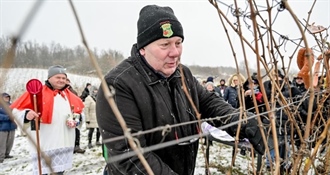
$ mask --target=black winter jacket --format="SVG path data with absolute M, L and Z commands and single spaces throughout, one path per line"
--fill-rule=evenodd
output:
M 196 120 L 196 115 L 185 94 L 182 87 L 179 69 L 171 76 L 166 79 L 157 73 L 147 64 L 145 60 L 139 53 L 134 44 L 130 56 L 114 68 L 105 76 L 105 80 L 108 86 L 113 86 L 115 90 L 114 100 L 132 133 L 151 129 L 160 126 L 171 125 L 184 122 Z M 198 141 L 184 146 L 176 145 L 143 154 L 154 173 L 158 175 L 168 175 L 172 174 L 189 175 L 193 175 L 198 146 Z M 195 105 L 204 118 L 226 115 L 233 112 L 233 108 L 221 98 L 217 97 L 214 93 L 210 93 L 195 79 L 190 71 L 187 67 L 183 66 L 183 71 L 185 78 L 185 83 Z M 119 136 L 123 136 L 124 134 L 113 112 L 104 96 L 104 91 L 99 87 L 96 104 L 96 108 L 97 118 L 103 140 Z M 162 142 L 162 131 L 155 132 L 144 135 L 138 136 L 139 143 L 142 147 L 146 147 L 175 139 L 197 134 L 197 124 L 173 128 L 166 136 Z M 147 174 L 137 155 L 128 159 L 122 160 L 108 165 L 112 174 Z M 122 154 L 132 150 L 126 139 L 107 143 L 109 157 Z

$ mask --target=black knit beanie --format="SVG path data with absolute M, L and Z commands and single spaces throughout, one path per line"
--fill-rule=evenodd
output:
M 161 38 L 169 38 L 174 36 L 178 36 L 184 39 L 183 33 L 183 29 L 180 23 L 174 14 L 173 10 L 169 7 L 162 7 L 155 5 L 148 5 L 144 7 L 140 10 L 139 18 L 137 24 L 138 31 L 137 42 L 137 48 L 138 50 L 142 48 L 152 42 Z
M 213 79 L 213 77 L 208 77 L 206 81 L 207 82 L 214 82 Z

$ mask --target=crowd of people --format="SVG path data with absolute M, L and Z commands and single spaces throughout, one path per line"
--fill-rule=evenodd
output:
M 286 132 L 290 137 L 290 124 L 288 115 L 284 111 L 283 107 L 279 103 L 280 99 L 275 97 L 276 91 L 272 90 L 273 82 L 270 80 L 266 80 L 262 82 L 258 81 L 257 73 L 253 73 L 249 79 L 240 74 L 234 74 L 228 79 L 228 83 L 226 84 L 224 79 L 220 79 L 219 85 L 215 85 L 212 77 L 208 77 L 205 81 L 200 82 L 206 89 L 222 98 L 234 108 L 238 108 L 243 105 L 243 100 L 245 110 L 255 114 L 257 113 L 257 108 L 259 113 L 267 113 L 265 102 L 265 97 L 269 103 L 271 101 L 272 95 L 274 95 L 275 105 L 277 109 L 275 113 L 276 121 L 276 126 L 278 130 L 278 138 L 283 140 L 285 129 L 287 129 Z M 282 87 L 280 91 L 288 102 L 292 101 L 295 105 L 291 105 L 292 111 L 296 107 L 298 108 L 298 112 L 295 116 L 298 124 L 301 128 L 302 133 L 304 133 L 304 129 L 302 126 L 306 125 L 309 99 L 308 93 L 306 99 L 301 102 L 302 104 L 298 106 L 299 103 L 294 102 L 300 101 L 307 91 L 308 87 L 304 83 L 303 78 L 295 75 L 292 80 L 285 81 L 286 78 L 280 70 L 270 72 L 275 79 L 274 83 L 277 83 L 278 87 Z M 284 160 L 288 155 L 285 148 L 285 144 L 279 146 L 280 154 L 281 158 Z M 319 84 L 315 89 L 316 94 L 322 91 L 324 87 L 321 77 L 319 79 Z M 262 115 L 262 120 L 265 125 L 269 124 L 268 114 Z M 271 139 L 269 142 L 271 155 L 274 159 L 274 147 Z M 299 147 L 300 141 L 297 137 L 296 133 L 294 131 L 295 145 Z M 311 110 L 316 111 L 316 102 L 315 101 Z M 261 87 L 261 82 L 263 85 L 266 93 L 262 93 Z M 256 98 L 256 107 L 254 103 L 253 96 Z M 267 167 L 270 167 L 268 159 L 266 162 Z M 224 93 L 218 93 L 220 89 Z M 284 163 L 283 166 L 287 167 Z

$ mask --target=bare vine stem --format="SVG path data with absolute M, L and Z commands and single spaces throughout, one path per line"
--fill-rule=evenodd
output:
M 261 66 L 265 69 L 267 75 L 274 86 L 272 86 L 272 96 L 269 102 L 265 95 L 263 97 L 267 113 L 259 113 L 258 107 L 255 97 L 253 96 L 253 103 L 257 112 L 257 116 L 246 117 L 245 112 L 245 102 L 241 97 L 239 98 L 240 108 L 240 116 L 239 121 L 220 127 L 220 129 L 236 125 L 240 126 L 241 122 L 257 117 L 259 128 L 263 128 L 259 115 L 266 115 L 270 118 L 273 137 L 276 136 L 275 121 L 275 110 L 283 110 L 288 116 L 291 123 L 291 133 L 296 128 L 298 137 L 303 142 L 297 154 L 293 149 L 294 160 L 292 173 L 296 175 L 300 166 L 304 166 L 303 173 L 305 175 L 312 166 L 318 175 L 314 161 L 318 158 L 317 152 L 321 145 L 321 140 L 328 138 L 329 122 L 321 111 L 326 109 L 322 104 L 329 98 L 329 91 L 330 81 L 327 81 L 327 88 L 324 95 L 316 94 L 314 87 L 309 88 L 308 92 L 310 96 L 304 96 L 296 107 L 294 107 L 294 102 L 285 98 L 281 92 L 284 85 L 277 85 L 276 77 L 271 73 L 279 69 L 283 70 L 285 77 L 286 84 L 288 84 L 287 77 L 292 61 L 293 56 L 304 41 L 304 47 L 309 48 L 305 34 L 306 31 L 310 32 L 317 42 L 319 38 L 307 28 L 312 11 L 317 1 L 314 0 L 309 12 L 308 17 L 304 28 L 290 7 L 287 0 L 280 1 L 293 18 L 303 36 L 289 59 L 289 63 L 287 67 L 284 66 L 284 56 L 280 51 L 281 44 L 277 44 L 273 31 L 273 24 L 271 11 L 274 6 L 269 4 L 266 0 L 267 6 L 268 19 L 266 21 L 260 13 L 264 11 L 259 10 L 255 0 L 247 0 L 251 14 L 250 18 L 253 25 L 253 31 L 250 30 L 254 37 L 254 46 L 247 40 L 242 33 L 241 20 L 238 14 L 241 12 L 237 4 L 237 0 L 234 0 L 235 8 L 230 7 L 234 15 L 236 13 L 237 26 L 230 22 L 224 13 L 219 8 L 216 0 L 208 0 L 216 8 L 223 27 L 235 61 L 238 76 L 240 74 L 237 61 L 237 55 L 225 24 L 225 20 L 239 37 L 247 73 L 249 81 L 251 81 L 249 69 L 248 60 L 246 53 L 247 48 L 250 48 L 255 54 L 257 62 L 257 80 L 262 83 Z M 192 101 L 184 81 L 185 76 L 181 76 L 184 91 L 197 116 L 197 121 L 182 123 L 175 125 L 157 127 L 150 130 L 142 131 L 132 134 L 126 124 L 124 119 L 121 115 L 113 99 L 114 91 L 113 87 L 108 87 L 104 79 L 95 57 L 89 47 L 80 24 L 78 16 L 71 0 L 68 0 L 77 21 L 82 40 L 93 65 L 97 69 L 97 74 L 101 81 L 101 86 L 105 93 L 105 97 L 118 120 L 123 130 L 124 135 L 119 137 L 104 140 L 105 143 L 121 139 L 127 139 L 133 151 L 129 155 L 132 156 L 137 155 L 149 174 L 154 174 L 141 153 L 150 152 L 150 151 L 177 144 L 177 140 L 172 142 L 160 143 L 151 147 L 141 148 L 139 143 L 133 137 L 147 133 L 179 126 L 184 125 L 192 124 L 197 122 L 200 128 L 200 122 L 220 119 L 227 116 L 205 119 L 200 119 L 200 115 Z M 14 59 L 17 45 L 37 12 L 43 1 L 36 1 L 34 6 L 23 23 L 17 36 L 11 38 L 12 44 L 6 53 L 4 61 L 0 65 L 3 69 L 0 73 L 1 78 L 7 75 L 7 71 L 14 62 Z M 319 32 L 320 40 L 315 47 L 319 47 L 323 55 L 323 66 L 321 78 L 323 78 L 324 68 L 328 80 L 330 80 L 329 62 L 329 58 L 325 55 L 325 51 L 330 49 L 327 41 L 328 33 L 325 37 Z M 307 122 L 305 128 L 306 131 L 303 137 L 295 118 L 296 114 L 301 121 L 298 111 L 299 107 L 305 99 L 310 97 L 308 107 Z M 314 125 L 322 123 L 326 128 L 319 137 L 322 139 L 317 140 L 314 151 L 310 152 L 307 144 L 316 140 L 318 134 L 314 131 L 319 129 Z M 0 104 L 4 106 L 9 115 L 11 120 L 16 122 L 19 128 L 25 132 L 22 126 L 13 116 L 10 109 L 5 105 L 4 101 L 0 98 Z M 195 136 L 180 138 L 179 141 L 187 141 L 193 138 L 202 138 L 206 136 L 200 132 Z M 277 147 L 275 147 L 276 162 L 275 173 L 277 175 L 279 168 L 279 160 Z M 313 102 L 315 98 L 320 103 L 312 117 L 312 112 Z M 50 163 L 50 159 L 42 153 L 42 157 L 46 160 L 46 164 L 51 168 Z M 126 154 L 110 159 L 110 161 L 120 160 L 127 155 Z M 311 83 L 313 73 L 311 65 L 309 68 L 309 78 Z M 202 146 L 206 167 L 210 173 L 206 159 L 204 146 Z M 330 168 L 329 161 L 326 161 L 324 166 L 328 173 Z M 261 94 L 266 94 L 263 84 L 260 84 Z M 258 17 L 265 26 L 258 26 L 257 19 Z M 263 132 L 262 136 L 264 143 L 267 145 L 265 134 Z M 277 67 L 279 57 L 283 67 Z M 269 150 L 267 146 L 266 153 L 270 160 Z M 266 29 L 268 32 L 261 33 L 261 28 Z M 244 91 L 240 88 L 239 92 L 242 96 Z M 32 141 L 31 136 L 27 133 L 27 138 Z M 276 107 L 275 102 L 279 103 L 281 107 Z M 262 38 L 263 36 L 267 36 L 267 42 Z M 330 149 L 327 149 L 327 155 L 330 155 Z M 0 79 L 0 84 L 3 84 L 4 79 Z M 267 68 L 270 63 L 273 68 Z M 320 119 L 316 124 L 316 117 Z M 312 63 L 309 57 L 307 62 Z M 273 138 L 276 143 L 278 138 Z M 306 157 L 308 161 L 302 161 Z M 236 142 L 238 137 L 238 132 L 236 136 Z M 291 136 L 292 145 L 294 141 Z M 267 62 L 267 57 L 271 59 Z M 33 141 L 35 148 L 37 146 Z M 328 44 L 327 48 L 323 47 Z M 181 71 L 182 73 L 182 68 L 180 64 Z M 234 160 L 236 156 L 235 152 Z
M 312 86 L 310 86 L 310 99 L 308 109 L 307 119 L 306 128 L 305 132 L 304 139 L 306 139 L 309 137 L 310 131 L 309 133 L 310 130 L 312 110 L 314 98 L 314 87 Z M 286 8 L 289 12 L 293 18 L 300 31 L 303 38 L 304 43 L 306 48 L 309 48 L 307 40 L 304 32 L 301 26 L 297 17 L 293 11 L 292 10 L 287 0 L 283 0 L 282 2 L 284 3 Z M 307 57 L 309 65 L 309 73 L 310 73 L 309 77 L 309 81 L 312 82 L 312 73 L 313 75 L 312 69 L 312 65 L 311 56 L 309 56 L 313 53 L 309 53 L 309 49 L 306 49 L 308 57 Z M 296 175 L 298 162 L 300 162 L 302 158 L 302 154 L 299 154 L 296 160 L 295 161 L 293 169 L 293 173 Z M 300 150 L 304 150 L 306 148 L 306 144 L 307 143 L 303 142 Z M 304 168 L 304 175 L 307 174 L 307 173 Z
M 124 134 L 128 141 L 128 142 L 145 168 L 148 174 L 150 175 L 154 175 L 154 174 L 150 166 L 146 160 L 143 155 L 143 151 L 139 144 L 135 143 L 138 140 L 134 140 L 131 134 L 130 130 L 127 126 L 125 121 L 120 112 L 113 98 L 113 93 L 112 95 L 109 89 L 109 88 L 103 77 L 104 77 L 98 64 L 94 56 L 89 48 L 88 44 L 84 35 L 82 27 L 76 11 L 74 6 L 72 0 L 69 0 L 70 5 L 75 17 L 79 30 L 81 35 L 82 41 L 89 55 L 89 57 L 93 65 L 96 69 L 98 76 L 100 79 L 102 88 L 105 94 L 105 98 L 106 98 L 118 121 L 120 125 L 123 130 Z

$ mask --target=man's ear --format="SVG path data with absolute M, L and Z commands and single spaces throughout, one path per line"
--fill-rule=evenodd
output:
M 139 50 L 139 51 L 142 56 L 146 55 L 145 54 L 145 48 L 144 47 Z

